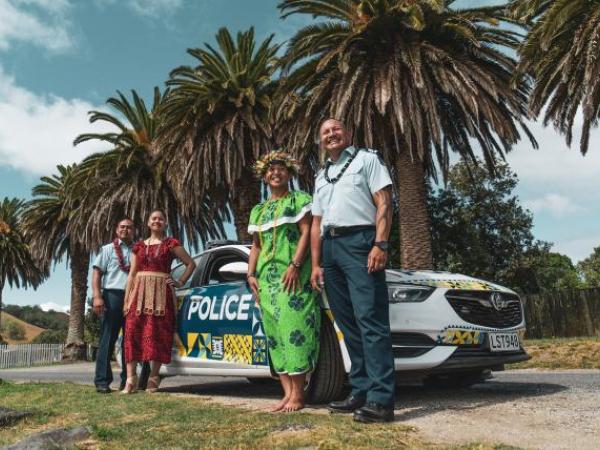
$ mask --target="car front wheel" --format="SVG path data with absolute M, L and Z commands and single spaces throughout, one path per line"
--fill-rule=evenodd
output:
M 320 347 L 319 358 L 316 370 L 309 377 L 306 389 L 306 397 L 308 402 L 313 403 L 327 403 L 339 398 L 343 390 L 346 375 L 336 332 L 333 325 L 325 313 L 322 313 L 321 328 Z

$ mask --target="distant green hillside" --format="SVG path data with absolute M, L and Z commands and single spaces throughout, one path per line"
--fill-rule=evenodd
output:
M 45 331 L 44 329 L 28 323 L 4 311 L 3 310 L 1 317 L 1 323 L 2 327 L 1 334 L 4 341 L 9 344 L 23 344 L 32 342 L 39 334 Z M 23 339 L 11 339 L 7 330 L 13 324 L 21 328 L 24 332 Z
M 60 331 L 66 331 L 68 327 L 69 315 L 61 312 L 52 311 L 44 312 L 38 305 L 32 306 L 4 305 L 2 309 L 5 312 L 27 323 L 44 329 Z

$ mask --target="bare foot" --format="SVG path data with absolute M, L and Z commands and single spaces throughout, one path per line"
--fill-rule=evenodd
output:
M 280 402 L 268 409 L 269 412 L 277 412 L 282 410 L 288 402 L 289 400 L 289 396 L 285 397 L 280 401 Z
M 303 399 L 297 398 L 292 398 L 283 406 L 282 411 L 285 412 L 291 412 L 298 411 L 304 408 L 305 405 Z

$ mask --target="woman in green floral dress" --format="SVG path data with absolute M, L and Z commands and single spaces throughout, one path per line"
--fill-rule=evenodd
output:
M 310 195 L 300 191 L 290 191 L 288 185 L 293 176 L 298 174 L 298 164 L 286 152 L 271 152 L 256 164 L 256 172 L 270 188 L 271 195 L 267 200 L 255 206 L 251 213 L 248 230 L 253 236 L 253 244 L 249 260 L 248 281 L 260 308 L 272 363 L 279 376 L 284 392 L 284 397 L 271 411 L 295 411 L 304 408 L 304 386 L 307 374 L 314 370 L 318 359 L 319 349 L 320 307 L 310 284 L 311 267 L 308 255 L 310 240 Z

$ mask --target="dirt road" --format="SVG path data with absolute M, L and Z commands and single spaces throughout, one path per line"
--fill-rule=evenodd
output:
M 468 389 L 435 389 L 406 386 L 397 389 L 396 421 L 415 426 L 426 441 L 444 444 L 474 442 L 500 443 L 527 448 L 554 449 L 598 449 L 600 445 L 600 370 L 545 371 L 531 370 L 497 372 L 493 379 Z M 203 395 L 221 403 L 260 410 L 271 404 L 278 396 L 277 384 L 250 384 L 245 379 L 213 377 L 174 377 L 165 380 L 163 391 L 184 397 L 190 395 Z M 73 366 L 54 366 L 49 368 L 0 370 L 0 378 L 16 380 L 65 381 L 89 383 L 92 377 L 93 367 L 87 363 Z M 327 414 L 325 407 L 309 408 L 310 412 Z

